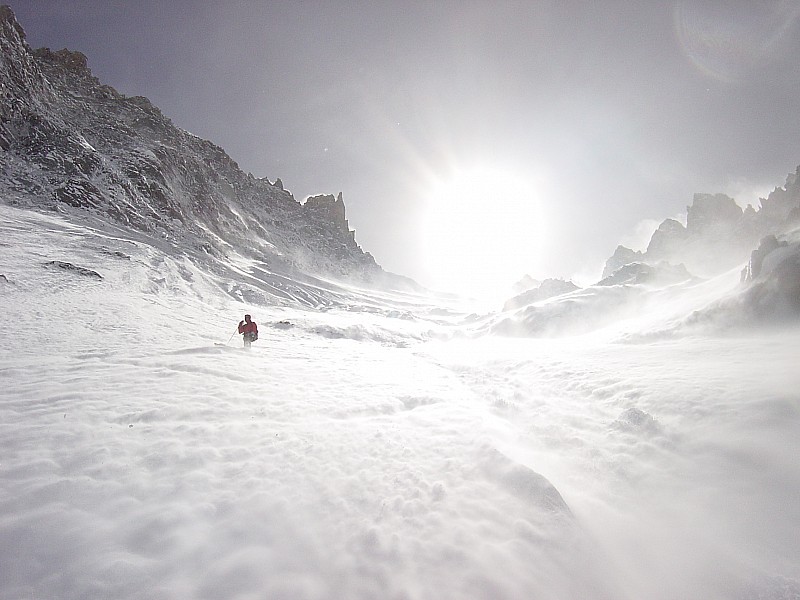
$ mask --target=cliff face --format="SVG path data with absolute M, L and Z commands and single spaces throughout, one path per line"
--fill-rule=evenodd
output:
M 300 204 L 280 183 L 247 175 L 220 147 L 178 128 L 145 97 L 126 97 L 93 76 L 83 53 L 66 50 L 30 49 L 23 30 L 8 7 L 0 8 L 0 202 L 25 207 L 91 215 L 139 230 L 159 239 L 222 256 L 232 247 L 277 269 L 319 273 L 368 281 L 385 275 L 369 253 L 362 252 L 349 228 L 341 195 Z

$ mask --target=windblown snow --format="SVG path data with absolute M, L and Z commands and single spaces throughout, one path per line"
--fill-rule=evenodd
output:
M 632 335 L 664 331 L 674 314 L 650 316 L 637 300 L 627 331 L 614 327 L 569 337 L 523 338 L 490 334 L 534 318 L 531 313 L 475 316 L 433 299 L 283 280 L 242 259 L 235 267 L 259 284 L 260 294 L 295 299 L 290 303 L 257 303 L 258 294 L 242 295 L 236 278 L 114 230 L 0 206 L 0 381 L 0 597 L 80 599 L 568 599 L 800 599 L 800 372 L 797 367 L 799 333 L 794 329 L 712 334 Z M 247 353 L 233 330 L 246 311 L 259 323 L 259 339 Z M 587 306 L 582 295 L 543 305 L 550 320 Z M 673 291 L 680 304 L 708 297 L 708 282 Z M 600 304 L 603 319 L 624 288 L 608 288 L 614 299 Z

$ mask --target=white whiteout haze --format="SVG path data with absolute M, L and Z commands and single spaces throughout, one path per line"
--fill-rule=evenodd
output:
M 628 318 L 589 334 L 555 338 L 506 338 L 486 333 L 508 315 L 471 316 L 432 298 L 340 290 L 341 302 L 326 309 L 238 303 L 227 293 L 237 282 L 212 273 L 165 245 L 162 250 L 113 229 L 2 206 L 0 217 L 0 467 L 0 597 L 6 599 L 490 599 L 795 599 L 800 597 L 800 372 L 797 367 L 799 333 L 794 329 L 727 334 L 660 335 L 670 314 L 736 289 L 731 276 L 661 293 L 658 311 L 638 302 Z M 258 322 L 261 336 L 248 353 L 232 333 L 246 311 Z M 242 259 L 237 263 L 244 272 L 258 272 Z

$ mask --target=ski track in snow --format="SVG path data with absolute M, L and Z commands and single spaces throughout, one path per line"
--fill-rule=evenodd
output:
M 0 270 L 10 281 L 0 285 L 0 337 L 0 598 L 173 598 L 620 599 L 800 598 L 800 471 L 798 467 L 800 399 L 796 332 L 736 338 L 680 339 L 648 344 L 618 344 L 596 336 L 547 340 L 488 338 L 435 341 L 453 336 L 454 326 L 428 320 L 432 307 L 419 306 L 412 320 L 357 310 L 317 311 L 239 304 L 222 292 L 226 285 L 178 256 L 47 216 L 3 208 L 0 223 Z M 259 323 L 260 338 L 249 353 L 228 339 L 244 311 Z M 55 259 L 99 272 L 101 280 L 43 266 Z M 282 319 L 294 323 L 289 329 L 270 326 Z M 415 313 L 413 302 L 396 314 Z M 397 313 L 388 298 L 384 314 Z

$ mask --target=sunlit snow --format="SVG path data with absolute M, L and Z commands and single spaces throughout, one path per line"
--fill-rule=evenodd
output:
M 349 300 L 319 309 L 235 302 L 236 283 L 186 260 L 125 236 L 3 206 L 0 225 L 0 433 L 0 598 L 397 599 L 800 599 L 800 378 L 797 331 L 636 339 L 613 329 L 579 336 L 536 339 L 490 335 L 503 318 L 470 316 L 420 297 L 336 292 Z M 259 323 L 260 337 L 248 353 L 233 330 L 246 311 Z M 102 279 L 50 264 L 56 260 L 96 272 Z M 241 264 L 242 274 L 259 272 Z

